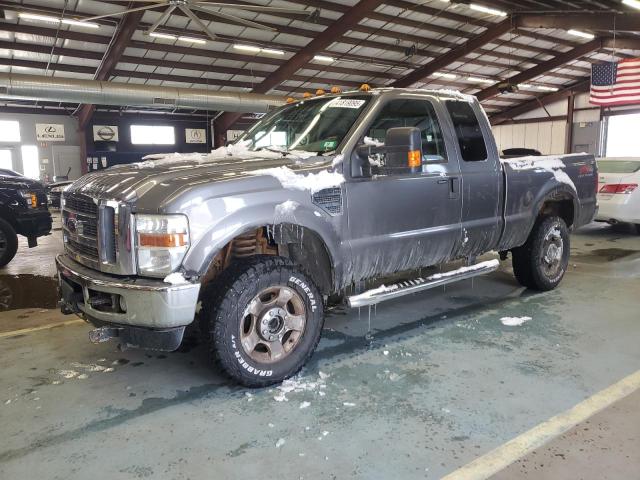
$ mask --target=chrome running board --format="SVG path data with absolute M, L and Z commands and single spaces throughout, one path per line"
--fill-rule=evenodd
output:
M 440 286 L 466 279 L 490 273 L 498 269 L 499 265 L 499 261 L 496 259 L 483 262 L 474 265 L 447 272 L 435 274 L 425 278 L 420 277 L 416 279 L 401 282 L 387 286 L 383 285 L 380 287 L 366 291 L 360 294 L 348 297 L 347 301 L 350 308 L 353 308 L 372 305 L 396 298 L 430 289 Z

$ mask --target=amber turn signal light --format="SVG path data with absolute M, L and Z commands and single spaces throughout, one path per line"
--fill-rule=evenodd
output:
M 187 246 L 186 233 L 161 234 L 139 233 L 138 243 L 140 247 L 162 247 L 166 248 Z
M 422 162 L 422 155 L 420 150 L 413 150 L 408 152 L 408 166 L 409 168 L 413 168 L 420 167 Z

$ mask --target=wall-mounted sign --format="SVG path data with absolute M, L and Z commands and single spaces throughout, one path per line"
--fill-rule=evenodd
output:
M 229 129 L 231 130 L 227 130 L 227 141 L 229 142 L 234 141 L 244 133 L 244 130 L 233 130 Z
M 186 143 L 191 144 L 202 144 L 206 143 L 206 129 L 194 129 L 186 128 Z
M 100 125 L 93 125 L 93 141 L 119 142 L 118 130 L 118 126 Z
M 37 141 L 47 142 L 61 142 L 65 141 L 64 125 L 60 124 L 36 124 L 36 137 Z

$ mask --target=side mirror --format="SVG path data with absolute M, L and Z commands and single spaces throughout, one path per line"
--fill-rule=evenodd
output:
M 414 174 L 421 170 L 422 162 L 422 142 L 420 129 L 415 127 L 398 127 L 388 129 L 386 132 L 385 149 L 386 153 L 386 168 L 392 171 L 409 171 Z

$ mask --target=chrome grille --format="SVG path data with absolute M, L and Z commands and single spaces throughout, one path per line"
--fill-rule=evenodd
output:
M 90 266 L 96 267 L 100 263 L 99 241 L 98 237 L 99 225 L 99 210 L 97 204 L 89 197 L 79 194 L 72 193 L 64 195 L 65 203 L 62 213 L 62 222 L 65 240 L 65 247 L 70 254 L 77 260 Z

